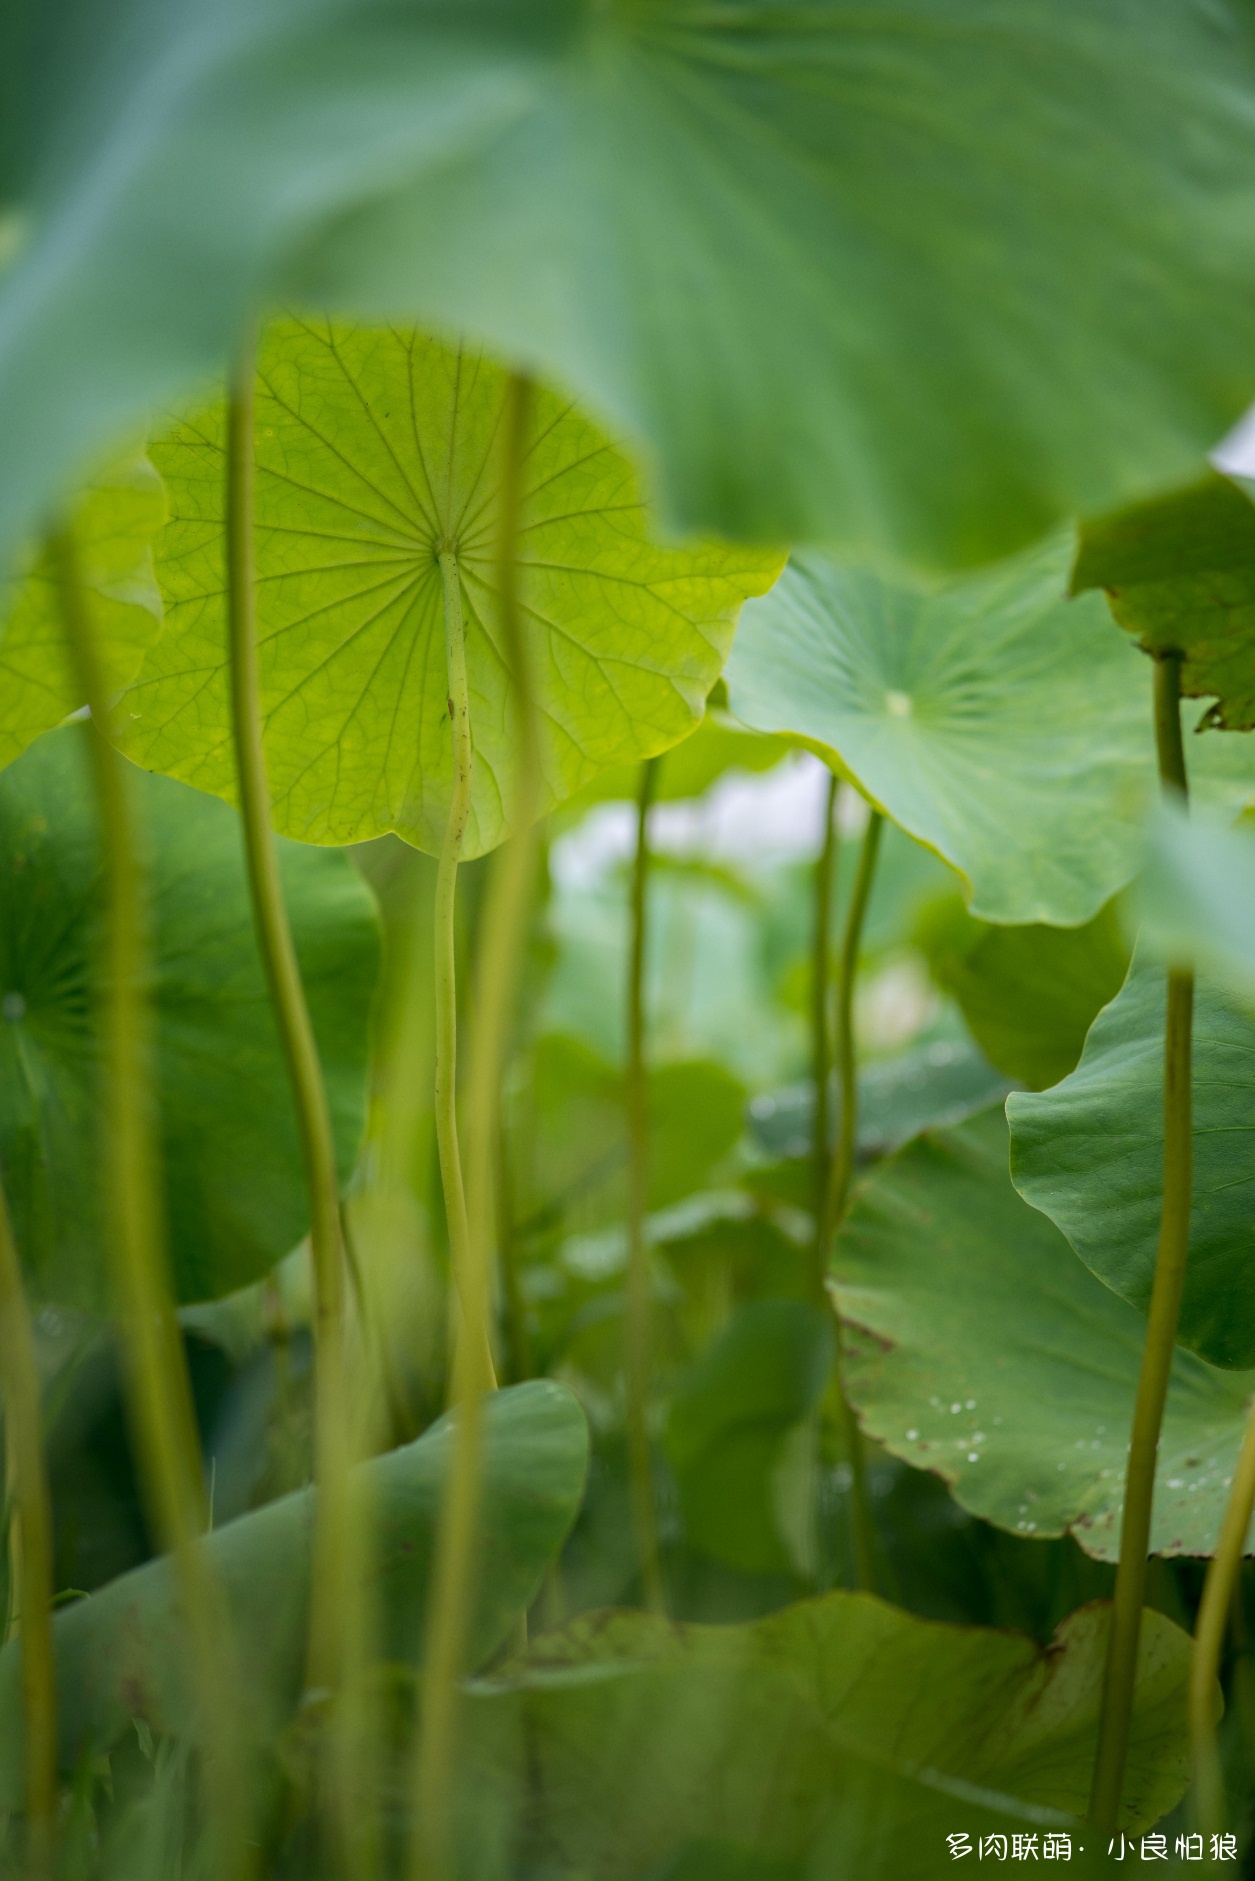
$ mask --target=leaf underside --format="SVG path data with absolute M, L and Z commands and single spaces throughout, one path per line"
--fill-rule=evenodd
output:
M 469 857 L 494 847 L 508 831 L 518 766 L 515 708 L 499 618 L 497 537 L 506 372 L 482 358 L 406 331 L 284 321 L 268 328 L 259 355 L 256 421 L 257 610 L 266 752 L 276 828 L 321 844 L 364 840 L 390 830 L 434 854 L 443 843 L 453 779 L 440 552 L 456 552 L 463 604 L 474 760 L 473 802 L 463 853 Z M 541 729 L 542 812 L 612 765 L 666 748 L 694 728 L 726 657 L 741 601 L 774 581 L 781 559 L 774 552 L 705 544 L 669 549 L 651 540 L 636 478 L 627 460 L 568 401 L 540 388 L 533 395 L 524 466 L 519 584 L 527 651 Z M 157 571 L 168 613 L 168 628 L 116 712 L 116 734 L 136 760 L 230 799 L 235 789 L 229 725 L 223 551 L 225 413 L 220 405 L 183 422 L 151 446 L 170 493 L 171 519 L 158 544 Z
M 1255 506 L 1238 483 L 1214 474 L 1187 489 L 1085 525 L 1073 576 L 1074 591 L 1100 586 L 1107 591 L 1115 617 L 1150 654 L 1181 653 L 1180 686 L 1184 696 L 1213 699 L 1199 724 L 1238 732 L 1255 728 Z
M 812 1872 L 930 1881 L 958 1806 L 971 1833 L 1032 1821 L 1065 1825 L 1086 1806 L 1109 1610 L 1095 1606 L 1070 1616 L 1046 1652 L 1019 1635 L 925 1622 L 864 1595 L 834 1592 L 751 1623 L 731 1626 L 676 1625 L 643 1614 L 593 1613 L 535 1641 L 528 1664 L 499 1685 L 481 1684 L 467 1705 L 468 1773 L 465 1808 L 481 1817 L 502 1796 L 536 1863 L 616 1881 L 653 1872 L 685 1842 L 715 1835 L 777 1862 L 809 1856 Z M 1184 1789 L 1183 1705 L 1189 1641 L 1170 1621 L 1146 1613 L 1124 1814 L 1127 1825 L 1154 1822 Z

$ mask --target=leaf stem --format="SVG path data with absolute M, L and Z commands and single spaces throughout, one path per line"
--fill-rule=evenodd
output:
M 836 1154 L 831 1164 L 821 1217 L 820 1243 L 825 1261 L 846 1212 L 853 1177 L 858 1123 L 857 1047 L 854 1029 L 854 996 L 863 930 L 878 858 L 884 819 L 881 813 L 872 808 L 863 840 L 843 933 L 837 985 L 837 1063 L 841 1097 Z M 875 1532 L 868 1489 L 862 1432 L 847 1395 L 843 1378 L 842 1323 L 834 1301 L 838 1355 L 837 1380 L 847 1458 L 851 1472 L 851 1509 L 857 1587 L 873 1592 L 877 1583 Z
M 829 1136 L 829 1083 L 831 1064 L 829 1008 L 830 1004 L 831 901 L 837 847 L 836 810 L 840 783 L 836 773 L 830 773 L 826 790 L 823 835 L 815 870 L 812 960 L 812 1071 L 814 1087 L 814 1111 L 812 1144 L 814 1199 L 813 1287 L 816 1300 L 823 1299 L 827 1257 L 825 1227 L 831 1159 Z
M 646 1225 L 649 1189 L 649 1111 L 645 1045 L 645 969 L 647 945 L 648 822 L 661 762 L 656 756 L 642 763 L 637 802 L 636 844 L 631 889 L 631 936 L 628 981 L 626 1099 L 629 1145 L 626 1282 L 624 1348 L 629 1486 L 646 1609 L 659 1614 L 667 1610 L 661 1570 L 648 1419 L 648 1394 L 651 1363 L 650 1280 Z
M 334 1137 L 322 1070 L 283 893 L 272 826 L 265 754 L 257 635 L 254 542 L 254 412 L 256 369 L 252 344 L 242 350 L 229 386 L 227 424 L 226 547 L 231 722 L 241 820 L 255 934 L 290 1083 L 304 1161 L 314 1299 L 314 1459 L 317 1488 L 311 1558 L 310 1607 L 306 1665 L 306 1703 L 321 1703 L 340 1692 L 349 1663 L 360 1659 L 362 1642 L 353 1636 L 361 1605 L 354 1597 L 350 1472 L 352 1446 L 345 1345 L 345 1260 Z M 336 1770 L 332 1786 L 341 1805 L 344 1772 Z M 339 1834 L 347 1832 L 344 1810 L 332 1810 Z
M 872 809 L 865 832 L 843 934 L 837 989 L 837 1064 L 841 1098 L 837 1148 L 828 1185 L 824 1223 L 824 1244 L 827 1249 L 844 1218 L 852 1182 L 857 1142 L 858 1112 L 857 1051 L 853 1020 L 854 994 L 865 919 L 876 868 L 884 820 L 882 813 Z
M 10 1558 L 18 1573 L 10 1600 L 19 1622 L 25 1761 L 27 1871 L 31 1881 L 51 1881 L 54 1864 L 58 1782 L 57 1699 L 52 1627 L 53 1563 L 51 1507 L 41 1432 L 41 1397 L 33 1331 L 7 1203 L 0 1190 L 0 1366 L 2 1370 L 10 1518 L 17 1531 Z
M 240 1769 L 229 1622 L 221 1590 L 200 1542 L 206 1523 L 204 1479 L 189 1376 L 170 1286 L 160 1199 L 153 1091 L 145 885 L 124 764 L 100 729 L 108 720 L 108 693 L 72 538 L 62 529 L 49 536 L 49 559 L 60 602 L 68 652 L 90 716 L 84 728 L 97 799 L 103 864 L 105 915 L 102 1009 L 105 1161 L 105 1216 L 126 1343 L 129 1408 L 145 1494 L 161 1547 L 171 1553 L 188 1628 L 193 1679 L 204 1722 L 205 1822 L 212 1843 L 209 1871 L 239 1874 L 250 1868 L 246 1828 L 248 1784 Z
M 494 859 L 480 929 L 467 1084 L 467 1162 L 470 1208 L 463 1202 L 462 1259 L 455 1273 L 461 1308 L 454 1360 L 452 1402 L 456 1410 L 451 1471 L 438 1532 L 426 1623 L 411 1853 L 412 1881 L 446 1881 L 453 1874 L 460 1680 L 466 1675 L 475 1592 L 475 1559 L 480 1504 L 483 1397 L 496 1388 L 489 1337 L 493 1229 L 494 1151 L 498 1140 L 500 1087 L 531 903 L 536 812 L 540 785 L 538 735 L 528 652 L 523 636 L 518 591 L 518 551 L 531 384 L 519 374 L 508 380 L 502 418 L 502 485 L 498 533 L 498 583 L 502 640 L 511 680 L 519 756 L 512 835 Z M 454 802 L 440 868 L 455 869 L 470 802 L 471 738 L 460 595 L 452 550 L 441 555 L 455 768 Z M 437 928 L 438 990 L 444 949 L 444 993 L 452 1005 L 437 1020 L 437 1063 L 443 1046 L 450 1079 L 456 1032 L 450 904 L 446 929 Z M 450 1168 L 460 1186 L 455 1120 L 446 1113 L 446 1130 L 452 1123 Z
M 469 1224 L 457 1119 L 457 1036 L 456 903 L 457 876 L 471 804 L 473 776 L 473 750 L 466 666 L 461 584 L 455 547 L 450 543 L 441 548 L 438 558 L 442 584 L 449 714 L 451 725 L 454 777 L 449 813 L 438 868 L 434 905 L 435 959 L 435 1124 L 453 1280 L 463 1322 L 468 1311 L 464 1289 L 472 1266 Z M 491 1351 L 484 1328 L 485 1348 L 480 1360 L 492 1374 Z
M 1250 1408 L 1216 1550 L 1208 1568 L 1196 1623 L 1189 1684 L 1189 1724 L 1196 1824 L 1206 1837 L 1224 1829 L 1224 1784 L 1217 1737 L 1217 1684 L 1222 1646 L 1238 1588 L 1245 1543 L 1255 1506 L 1255 1400 Z
M 1117 1827 L 1129 1739 L 1149 1547 L 1158 1443 L 1171 1372 L 1187 1260 L 1192 1189 L 1192 1106 L 1191 1071 L 1194 975 L 1175 968 L 1168 973 L 1164 1063 L 1164 1167 L 1159 1241 L 1128 1457 L 1121 1539 L 1090 1805 L 1090 1818 L 1100 1833 L 1110 1833 Z M 1160 779 L 1165 793 L 1186 797 L 1187 783 L 1180 720 L 1180 655 L 1173 653 L 1156 658 L 1154 688 L 1156 738 Z

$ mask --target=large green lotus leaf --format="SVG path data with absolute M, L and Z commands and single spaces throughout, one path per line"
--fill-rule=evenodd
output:
M 1085 525 L 1073 577 L 1075 590 L 1097 587 L 1107 590 L 1116 619 L 1149 651 L 1182 652 L 1181 686 L 1184 695 L 1214 699 L 1202 722 L 1236 731 L 1255 727 L 1255 505 L 1235 482 L 1213 473 L 1184 490 Z
M 698 13 L 679 0 L 610 7 L 583 0 L 428 0 L 401 9 L 385 0 L 226 0 L 209 13 L 119 0 L 84 39 L 62 1 L 5 49 L 1 164 L 9 270 L 0 285 L 0 555 L 27 530 L 66 475 L 121 428 L 221 368 L 247 308 L 298 284 L 320 304 L 427 320 L 539 365 L 648 448 L 669 512 L 682 525 L 775 539 L 807 538 L 949 562 L 1005 552 L 1070 513 L 1095 512 L 1185 479 L 1255 390 L 1255 129 L 1246 10 L 1161 0 L 876 0 L 854 12 L 839 0 L 799 9 L 741 1 Z
M 879 808 L 950 863 L 966 879 L 972 914 L 1000 924 L 1084 923 L 1133 875 L 1141 859 L 1143 817 L 1154 791 L 1150 666 L 1115 628 L 1102 596 L 1065 597 L 1072 540 L 1058 537 L 996 568 L 943 585 L 910 586 L 809 553 L 797 556 L 770 595 L 747 605 L 726 675 L 731 709 L 756 729 L 797 734 L 848 775 Z M 1240 808 L 1255 790 L 1255 750 L 1244 741 L 1190 740 L 1189 766 L 1207 801 Z
M 308 842 L 360 841 L 392 829 L 433 854 L 442 847 L 453 778 L 439 550 L 451 542 L 459 556 L 475 766 L 467 856 L 492 848 L 506 832 L 516 780 L 517 743 L 496 591 L 501 416 L 508 378 L 503 369 L 410 332 L 282 321 L 269 327 L 260 350 L 256 425 L 258 618 L 266 747 L 276 828 Z M 741 601 L 773 582 L 781 564 L 773 552 L 708 544 L 668 549 L 651 540 L 635 474 L 626 460 L 569 402 L 540 390 L 531 419 L 522 507 L 521 596 L 541 729 L 545 810 L 610 764 L 655 753 L 691 731 L 727 655 Z M 224 575 L 224 414 L 221 405 L 183 423 L 151 449 L 170 491 L 171 519 L 160 540 L 156 567 L 169 614 L 168 630 L 118 711 L 119 736 L 138 761 L 230 798 L 235 788 L 229 722 Z
M 526 1821 L 537 1865 L 611 1881 L 636 1881 L 689 1841 L 716 1835 L 777 1861 L 811 1854 L 810 1874 L 858 1875 L 872 1881 L 933 1881 L 949 1858 L 947 1833 L 1037 1828 L 1076 1833 L 1088 1793 L 1109 1610 L 1096 1604 L 1071 1615 L 1045 1650 L 1019 1634 L 922 1621 L 867 1595 L 833 1592 L 742 1626 L 677 1625 L 644 1614 L 594 1613 L 534 1642 L 529 1664 L 508 1681 L 480 1684 L 466 1710 L 469 1749 L 467 1811 L 503 1791 Z M 1144 1615 L 1132 1751 L 1122 1810 L 1125 1827 L 1146 1827 L 1174 1804 L 1186 1784 L 1183 1726 L 1189 1639 L 1163 1615 Z
M 973 920 L 957 896 L 929 905 L 917 924 L 916 937 L 925 952 L 934 981 L 958 1002 L 966 1023 L 988 1059 L 1008 1076 L 1036 1090 L 1056 1083 L 1076 1066 L 1093 1018 L 1118 991 L 1128 967 L 1129 953 L 1117 907 L 1111 903 L 1081 927 L 1063 928 L 1037 924 L 1001 927 Z
M 222 370 L 250 310 L 269 298 L 281 259 L 327 216 L 395 184 L 521 109 L 532 95 L 534 62 L 559 53 L 571 30 L 563 8 L 468 0 L 451 9 L 434 2 L 400 9 L 384 0 L 224 0 L 208 11 L 119 0 L 100 13 L 76 0 L 50 0 L 37 11 L 11 8 L 0 71 L 0 569 L 89 462 L 162 408 Z
M 149 646 L 161 631 L 162 605 L 153 570 L 152 545 L 165 519 L 165 497 L 158 477 L 147 459 L 121 462 L 100 473 L 73 506 L 70 521 L 79 572 L 107 660 L 106 681 L 112 693 L 133 679 Z M 83 704 L 80 688 L 67 658 L 60 600 L 45 553 L 33 548 L 22 559 L 13 579 L 0 592 L 0 767 L 10 763 L 36 739 Z
M 255 942 L 238 819 L 228 807 L 183 785 L 128 769 L 127 779 L 147 849 L 151 884 L 152 984 L 162 1158 L 174 1284 L 181 1302 L 216 1297 L 257 1279 L 300 1239 L 307 1227 L 303 1162 L 288 1080 Z M 0 1160 L 21 1253 L 37 1293 L 63 1304 L 106 1310 L 111 1290 L 100 1211 L 102 1186 L 98 1070 L 90 991 L 100 958 L 101 879 L 94 804 L 82 729 L 72 725 L 46 735 L 0 778 Z M 364 1125 L 370 1014 L 380 952 L 372 897 L 345 857 L 284 842 L 280 847 L 281 874 L 327 1085 L 342 1181 L 351 1173 Z
M 906 587 L 812 554 L 796 557 L 771 595 L 747 607 L 727 673 L 730 706 L 739 718 L 758 729 L 799 733 L 850 775 L 878 807 L 957 869 L 966 880 L 973 914 L 1004 923 L 1083 922 L 1133 873 L 1149 779 L 1148 677 L 1134 651 L 1114 626 L 1101 598 L 1064 599 L 1070 546 L 1060 539 L 987 573 L 936 589 Z
M 1166 977 L 1163 967 L 1138 950 L 1124 987 L 1095 1020 L 1076 1071 L 1047 1094 L 1012 1094 L 1007 1106 L 1012 1138 L 1011 1171 L 1018 1190 L 1062 1229 L 1087 1265 L 1113 1290 L 1145 1312 L 1152 1288 L 1161 1206 L 1163 1150 L 1163 1065 Z M 1255 1228 L 1250 1211 L 1250 1186 L 1255 1179 L 1255 1020 L 1204 978 L 1196 986 L 1193 1041 L 1193 1190 L 1189 1256 L 1177 1339 L 1217 1365 L 1240 1367 L 1255 1365 Z
M 834 1353 L 832 1315 L 800 1300 L 757 1300 L 741 1307 L 677 1386 L 669 1406 L 664 1445 L 676 1477 L 686 1541 L 701 1552 L 747 1573 L 805 1572 L 813 1566 L 808 1517 L 814 1482 L 813 1456 L 795 1441 L 804 1437 L 830 1377 Z M 793 1438 L 796 1458 L 787 1450 Z
M 652 448 L 666 508 L 681 524 L 954 565 L 1008 553 L 1115 487 L 1144 491 L 1190 476 L 1253 385 L 1247 196 L 1255 171 L 1243 29 L 1162 0 L 1132 17 L 1120 1 L 878 0 L 855 11 L 835 0 L 799 9 L 742 1 L 710 11 L 654 0 L 642 7 L 572 8 L 578 36 L 539 84 L 533 108 L 456 162 L 343 221 L 295 277 L 320 304 L 406 308 L 535 360 Z
M 476 1665 L 490 1657 L 534 1598 L 579 1509 L 587 1464 L 588 1436 L 584 1415 L 570 1390 L 552 1381 L 536 1381 L 496 1393 L 485 1407 L 480 1547 L 469 1656 Z M 141 1566 L 57 1615 L 55 1622 L 61 1765 L 69 1773 L 79 1768 L 85 1753 L 106 1751 L 139 1720 L 155 1732 L 180 1736 L 194 1728 L 185 1630 L 170 1560 L 166 1557 Z M 247 1673 L 240 1735 L 281 1725 L 290 1716 L 302 1689 L 313 1490 L 307 1488 L 214 1530 L 205 1545 L 228 1603 L 238 1661 Z M 362 1466 L 355 1481 L 375 1527 L 371 1601 L 379 1618 L 381 1654 L 390 1661 L 412 1665 L 420 1656 L 436 1517 L 450 1460 L 452 1425 L 447 1416 L 415 1442 Z M 20 1645 L 14 1640 L 0 1658 L 0 1809 L 13 1809 L 21 1784 Z
M 1091 1274 L 1050 1219 L 1026 1203 L 1009 1180 L 1007 1124 L 998 1109 L 955 1128 L 927 1133 L 870 1174 L 859 1187 L 836 1249 L 835 1286 L 849 1341 L 843 1376 L 868 1433 L 908 1463 L 942 1476 L 963 1508 L 1013 1532 L 1046 1537 L 1072 1532 L 1085 1550 L 1101 1559 L 1117 1558 L 1128 1437 L 1145 1333 L 1145 1318 Z M 1187 1351 L 1176 1352 L 1157 1468 L 1152 1551 L 1164 1554 L 1207 1555 L 1215 1545 L 1255 1376 L 1216 1369 Z M 1108 1150 L 1112 1180 L 1121 1152 Z

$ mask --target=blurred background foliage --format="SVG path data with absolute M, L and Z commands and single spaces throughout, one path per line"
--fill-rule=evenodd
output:
M 668 1588 L 678 1617 L 727 1621 L 766 1613 L 805 1593 L 852 1582 L 849 1482 L 834 1394 L 832 1324 L 808 1302 L 813 1092 L 806 1075 L 815 853 L 826 773 L 811 755 L 728 728 L 716 713 L 666 760 L 650 837 L 655 849 L 648 968 L 656 1457 Z M 638 1598 L 624 1452 L 622 1354 L 626 1148 L 622 1072 L 627 876 L 634 833 L 630 775 L 562 811 L 547 828 L 507 1095 L 499 1172 L 501 1345 L 506 1379 L 548 1374 L 573 1385 L 590 1418 L 594 1445 L 587 1501 L 542 1599 L 550 1619 Z M 956 1122 L 1018 1085 L 1036 1088 L 1059 1069 L 1122 974 L 1125 943 L 1110 910 L 1082 929 L 991 928 L 965 915 L 949 868 L 899 831 L 888 830 L 858 972 L 862 1165 L 869 1165 L 928 1125 Z M 383 994 L 377 1002 L 371 1123 L 346 1209 L 352 1240 L 372 1249 L 355 1272 L 358 1335 L 380 1356 L 376 1444 L 415 1436 L 442 1408 L 447 1247 L 423 1061 L 432 1053 L 421 939 L 428 931 L 435 863 L 390 836 L 348 852 L 379 904 L 384 936 Z M 300 1247 L 257 1287 L 181 1312 L 217 1523 L 309 1480 L 309 1287 Z M 869 1472 L 886 1593 L 921 1615 L 1025 1628 L 1044 1641 L 1067 1611 L 1109 1589 L 1110 1573 L 1069 1540 L 1022 1541 L 963 1511 L 937 1480 L 873 1448 Z M 126 1435 L 115 1345 L 106 1325 L 49 1307 L 37 1321 L 48 1389 L 59 1590 L 96 1588 L 151 1552 Z M 840 799 L 840 856 L 833 898 L 838 933 L 865 811 L 851 791 Z M 483 864 L 466 867 L 460 945 L 473 952 Z M 1164 1566 L 1155 1597 L 1176 1618 L 1184 1612 L 1174 1569 Z M 399 1081 L 421 1114 L 398 1117 L 390 1100 Z

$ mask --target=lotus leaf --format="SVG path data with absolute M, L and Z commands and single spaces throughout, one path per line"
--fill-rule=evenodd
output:
M 1076 1071 L 1048 1093 L 1011 1095 L 1007 1106 L 1012 1135 L 1011 1168 L 1016 1187 L 1066 1234 L 1079 1255 L 1107 1285 L 1145 1313 L 1152 1287 L 1161 1209 L 1163 1149 L 1163 1069 L 1166 974 L 1139 949 L 1122 990 L 1095 1020 Z M 1255 1235 L 1247 1193 L 1255 1177 L 1255 1083 L 1251 1068 L 1255 1045 L 1255 1019 L 1203 977 L 1196 987 L 1193 1032 L 1193 1193 L 1189 1252 L 1177 1339 L 1215 1364 L 1242 1368 L 1255 1364 Z
M 304 1167 L 287 1074 L 256 948 L 238 819 L 225 805 L 169 780 L 128 769 L 127 779 L 147 851 L 160 1141 L 174 1285 L 181 1302 L 217 1297 L 259 1278 L 307 1231 Z M 98 1054 L 90 991 L 102 944 L 100 859 L 83 728 L 68 725 L 42 739 L 0 777 L 0 1154 L 19 1247 L 36 1291 L 59 1304 L 107 1311 L 111 1296 L 104 1242 L 98 1108 Z M 328 1088 L 342 1181 L 351 1173 L 364 1126 L 371 1003 L 380 950 L 371 895 L 344 857 L 284 843 L 280 849 L 281 874 Z
M 834 1286 L 849 1336 L 843 1376 L 868 1434 L 906 1462 L 941 1475 L 964 1508 L 1014 1533 L 1043 1537 L 1072 1532 L 1086 1551 L 1106 1561 L 1117 1557 L 1127 1444 L 1145 1329 L 1144 1318 L 1091 1274 L 1050 1219 L 1023 1201 L 1007 1174 L 1007 1126 L 997 1108 L 953 1129 L 926 1133 L 871 1173 L 859 1187 L 836 1249 Z M 1174 1361 L 1158 1465 L 1151 1550 L 1164 1554 L 1207 1554 L 1214 1548 L 1255 1375 L 1217 1369 L 1181 1350 Z

